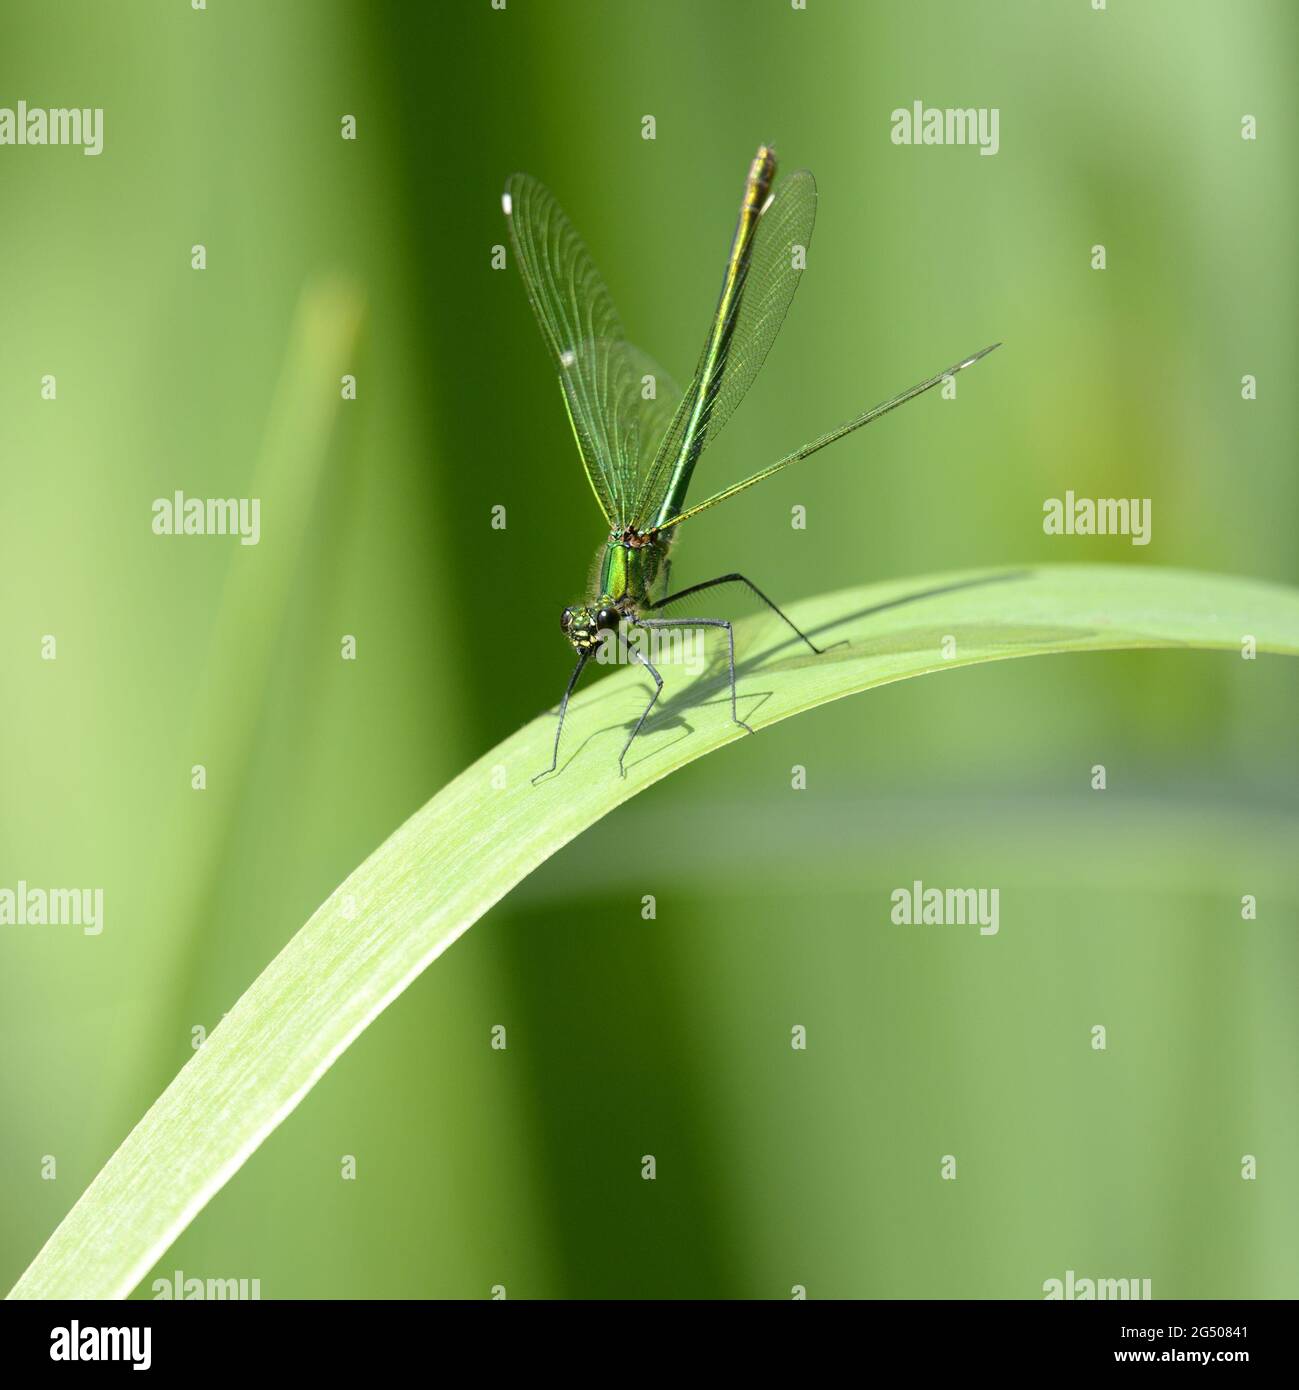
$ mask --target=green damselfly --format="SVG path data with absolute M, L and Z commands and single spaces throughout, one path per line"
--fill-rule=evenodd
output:
M 583 464 L 609 528 L 587 597 L 563 610 L 560 625 L 579 658 L 561 700 L 551 765 L 533 780 L 555 771 L 567 704 L 584 668 L 602 644 L 611 640 L 651 675 L 656 686 L 620 754 L 619 767 L 662 692 L 663 678 L 623 629 L 718 627 L 727 633 L 732 720 L 752 732 L 738 714 L 732 623 L 726 619 L 651 617 L 687 597 L 727 584 L 743 585 L 780 617 L 815 654 L 823 652 L 749 579 L 736 571 L 671 592 L 669 551 L 680 524 L 828 445 L 950 378 L 1000 346 L 995 343 L 860 414 L 742 481 L 687 507 L 686 496 L 695 465 L 750 388 L 782 324 L 802 272 L 815 217 L 816 187 L 810 171 L 798 170 L 775 184 L 775 151 L 763 145 L 751 163 L 716 311 L 692 381 L 684 395 L 646 355 L 626 341 L 609 292 L 579 236 L 550 192 L 527 174 L 510 177 L 502 199 L 517 263 L 556 371 Z

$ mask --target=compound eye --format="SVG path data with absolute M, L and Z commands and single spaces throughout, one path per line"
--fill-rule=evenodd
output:
M 605 607 L 600 609 L 596 616 L 597 628 L 601 630 L 617 630 L 622 614 L 614 607 Z
M 574 610 L 571 606 L 565 608 L 561 615 L 561 629 L 566 633 L 570 628 L 573 620 Z

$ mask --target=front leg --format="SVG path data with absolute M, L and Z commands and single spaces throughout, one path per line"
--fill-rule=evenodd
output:
M 557 766 L 558 750 L 568 702 L 589 657 L 584 653 L 579 656 L 578 662 L 571 676 L 561 701 L 558 712 L 558 721 L 554 742 L 551 765 L 531 779 L 534 785 L 543 777 L 555 771 Z

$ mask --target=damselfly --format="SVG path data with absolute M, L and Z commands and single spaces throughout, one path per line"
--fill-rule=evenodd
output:
M 684 396 L 645 354 L 627 342 L 609 293 L 582 241 L 550 192 L 529 175 L 511 176 L 502 199 L 520 272 L 555 367 L 584 468 L 609 527 L 588 595 L 561 614 L 561 627 L 578 657 L 561 702 L 551 764 L 534 781 L 556 769 L 566 707 L 585 666 L 604 642 L 612 641 L 651 675 L 655 689 L 620 753 L 620 768 L 664 687 L 659 671 L 628 637 L 628 630 L 695 626 L 725 629 L 727 636 L 732 720 L 752 733 L 738 713 L 732 624 L 726 619 L 652 617 L 681 600 L 722 585 L 742 584 L 773 611 L 816 654 L 823 652 L 751 580 L 736 571 L 671 592 L 669 552 L 680 524 L 939 385 L 999 346 L 995 343 L 860 414 L 743 480 L 687 508 L 686 495 L 696 464 L 752 385 L 782 324 L 802 272 L 815 217 L 816 187 L 810 171 L 798 170 L 775 184 L 775 152 L 763 145 L 751 164 L 714 318 L 691 383 Z

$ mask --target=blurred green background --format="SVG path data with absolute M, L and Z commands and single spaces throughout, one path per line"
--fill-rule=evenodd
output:
M 459 0 L 439 5 L 68 0 L 0 18 L 0 104 L 103 106 L 105 151 L 0 147 L 0 650 L 0 882 L 104 887 L 105 931 L 0 928 L 0 1283 L 11 1282 L 208 1029 L 347 872 L 451 776 L 558 697 L 571 665 L 556 616 L 579 591 L 602 531 L 516 271 L 492 269 L 505 175 L 522 168 L 548 182 L 586 237 L 635 339 L 684 379 L 711 312 L 747 162 L 760 140 L 817 174 L 822 198 L 806 281 L 759 385 L 701 469 L 701 487 L 729 480 L 989 340 L 1007 344 L 947 402 L 930 398 L 694 524 L 675 556 L 682 581 L 743 568 L 779 599 L 973 565 L 1083 560 L 1185 566 L 1296 583 L 1295 7 L 1275 3 L 866 3 L 772 0 Z M 153 1275 L 260 1278 L 263 1297 L 588 1296 L 1036 1297 L 1054 1276 L 1149 1277 L 1155 1296 L 1299 1296 L 1296 666 L 1167 652 L 1014 662 L 888 687 L 783 724 L 654 787 L 542 867 L 386 1012 L 194 1223 Z M 175 492 L 263 498 L 262 543 L 154 537 L 150 504 Z M 1153 543 L 1043 536 L 1041 502 L 1065 491 L 1153 499 Z M 913 881 L 1000 888 L 1001 932 L 891 926 L 890 892 Z M 1001 151 L 892 146 L 889 112 L 914 103 L 999 108 Z

